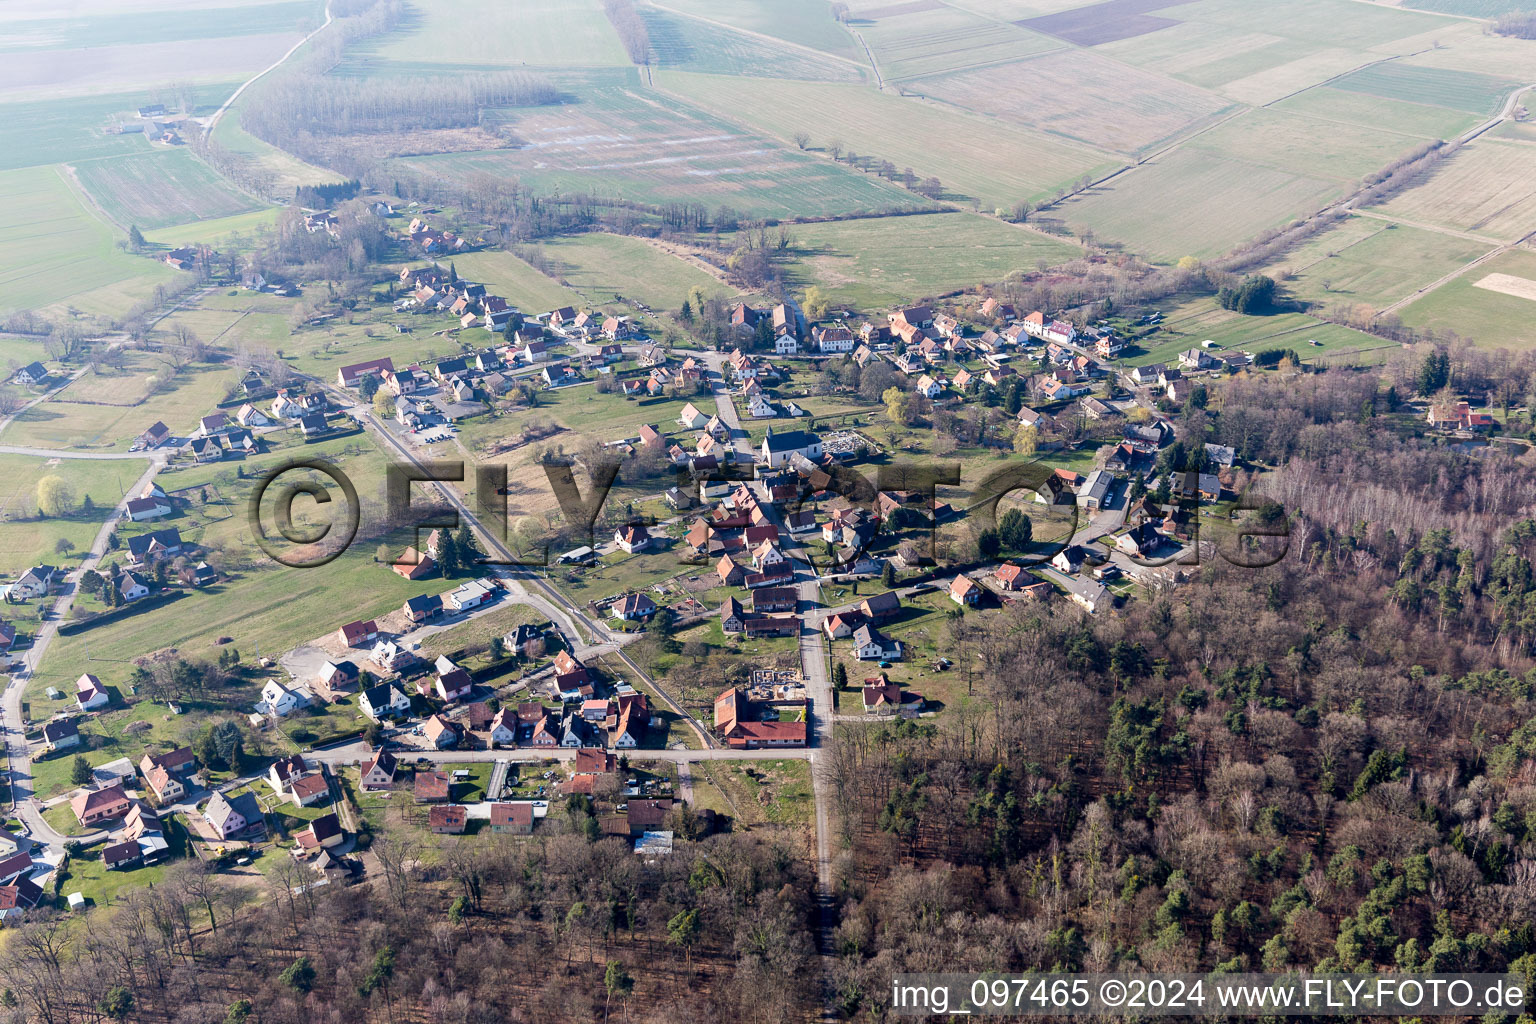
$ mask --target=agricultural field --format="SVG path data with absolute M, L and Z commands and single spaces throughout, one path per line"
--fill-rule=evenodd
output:
M 1522 0 L 1403 0 L 1403 6 L 1426 11 L 1478 18 L 1495 18 L 1501 14 L 1528 9 Z
M 166 387 L 152 393 L 140 379 L 130 379 L 126 371 L 122 379 L 102 378 L 84 393 L 92 395 L 91 402 L 73 401 L 72 387 L 19 415 L 5 433 L 6 443 L 39 447 L 123 451 L 150 425 L 160 419 L 177 431 L 191 431 L 199 417 L 208 413 L 222 399 L 236 371 L 230 365 L 188 365 L 182 368 Z M 115 399 L 114 404 L 99 404 L 101 396 Z M 135 395 L 146 396 L 134 404 Z
M 799 130 L 812 136 L 811 147 L 825 153 L 834 139 L 846 150 L 877 159 L 888 159 L 898 167 L 912 166 L 918 175 L 939 177 L 950 197 L 963 201 L 975 198 L 990 208 L 1037 200 L 1084 173 L 1101 173 L 1120 163 L 1107 154 L 1039 132 L 910 97 L 900 98 L 865 87 L 777 80 L 667 73 L 656 75 L 661 88 L 725 118 L 788 143 Z
M 1358 352 L 1392 345 L 1379 338 L 1297 313 L 1284 313 L 1261 316 L 1247 316 L 1220 308 L 1212 296 L 1199 296 L 1175 302 L 1162 308 L 1166 318 L 1161 330 L 1143 341 L 1139 350 L 1118 361 L 1122 365 L 1133 366 L 1159 362 L 1176 362 L 1178 353 L 1209 339 L 1224 348 L 1236 348 L 1256 354 L 1273 349 L 1292 349 L 1305 361 L 1332 359 Z M 1321 342 L 1318 346 L 1310 345 L 1312 339 Z
M 408 596 L 443 588 L 442 581 L 408 582 L 373 560 L 379 543 L 394 540 L 378 533 L 383 512 L 382 495 L 386 458 L 364 434 L 309 445 L 286 447 L 242 461 L 161 472 L 156 481 L 168 491 L 188 490 L 195 500 L 203 486 L 209 489 L 209 504 L 195 507 L 171 522 L 226 574 L 220 582 L 170 604 L 56 640 L 33 688 L 69 683 L 87 669 L 111 685 L 120 685 L 129 673 L 133 656 L 170 646 L 189 658 L 215 658 L 219 636 L 238 636 L 240 652 L 253 662 L 257 653 L 273 656 L 310 640 L 352 618 L 379 616 L 399 607 Z M 360 537 L 339 558 L 318 569 L 291 568 L 274 563 L 256 546 L 245 512 L 252 477 L 302 451 L 303 456 L 328 459 L 353 479 L 363 505 Z
M 488 249 L 483 251 L 456 256 L 453 261 L 460 274 L 470 280 L 485 284 L 489 290 L 507 299 L 509 303 L 526 312 L 542 312 L 580 302 L 581 296 L 553 280 L 511 253 Z
M 537 408 L 473 419 L 464 424 L 461 437 L 465 445 L 484 458 L 491 458 L 501 440 L 519 433 L 533 420 L 553 423 L 569 433 L 554 435 L 550 440 L 564 443 L 568 450 L 576 448 L 573 435 L 592 435 L 606 440 L 634 437 L 642 424 L 654 424 L 662 434 L 683 433 L 676 421 L 685 401 L 671 398 L 635 399 L 612 393 L 604 395 L 594 387 L 582 385 L 542 393 Z M 537 474 L 538 488 L 548 491 L 545 475 L 540 470 Z M 512 458 L 531 456 L 531 447 L 511 452 Z
M 1380 208 L 1383 213 L 1408 220 L 1468 232 L 1499 241 L 1513 242 L 1536 230 L 1536 151 L 1525 144 L 1484 137 L 1462 148 L 1429 173 L 1423 183 L 1397 195 Z
M 813 284 L 822 288 L 835 303 L 863 309 L 889 306 L 1005 278 L 1018 271 L 1033 272 L 1042 261 L 1054 265 L 1082 255 L 1079 246 L 994 220 L 963 213 L 948 213 L 794 226 L 790 272 L 797 289 Z
M 143 134 L 110 134 L 102 129 L 132 117 L 137 104 L 146 102 L 147 93 L 136 92 L 40 102 L 17 102 L 0 105 L 0 114 L 7 126 L 5 147 L 0 152 L 0 171 L 35 165 L 152 152 L 151 145 Z
M 98 206 L 113 221 L 124 229 L 131 224 L 150 229 L 253 212 L 256 205 L 185 148 L 149 154 L 116 157 L 78 163 L 72 168 L 77 179 Z
M 1204 0 L 1182 4 L 1117 0 L 1129 13 L 1105 20 L 1113 3 L 1081 8 L 1060 17 L 1082 23 L 1082 30 L 1101 37 L 1095 51 L 1248 102 L 1263 105 L 1350 71 L 1373 59 L 1426 49 L 1422 34 L 1449 27 L 1443 19 L 1341 0 L 1311 0 L 1287 3 L 1283 8 L 1263 7 L 1230 0 Z
M 830 7 L 822 0 L 739 0 L 723 5 L 713 0 L 665 0 L 657 7 L 727 25 L 742 32 L 774 37 L 796 45 L 819 50 L 863 63 L 864 57 L 849 33 L 833 19 Z
M 334 183 L 343 180 L 343 176 L 331 170 L 307 163 L 296 156 L 269 144 L 245 131 L 240 122 L 240 100 L 226 111 L 215 127 L 212 136 L 215 142 L 229 150 L 247 157 L 270 176 L 270 189 L 273 196 L 290 197 L 297 186 Z
M 73 17 L 10 17 L 0 8 L 0 53 L 45 50 L 93 48 L 130 44 L 151 44 L 262 34 L 285 28 L 308 31 L 323 19 L 323 4 L 318 0 L 282 0 L 274 3 L 222 4 L 216 7 L 181 7 L 159 3 L 147 5 L 148 9 L 97 11 L 85 16 L 71 4 Z
M 1054 53 L 998 67 L 926 79 L 908 87 L 924 95 L 969 110 L 1118 153 L 1139 154 L 1176 137 L 1230 109 L 1230 102 L 1216 94 L 1088 52 Z
M 1302 114 L 1323 122 L 1351 129 L 1361 128 L 1398 133 L 1423 139 L 1453 139 L 1477 123 L 1477 115 L 1439 105 L 1393 100 L 1355 91 L 1322 86 L 1308 90 L 1273 105 L 1271 111 Z
M 1388 99 L 1436 105 L 1485 116 L 1498 112 L 1511 89 L 1520 83 L 1481 73 L 1416 66 L 1399 63 L 1382 63 L 1332 81 L 1330 88 L 1359 92 Z
M 1331 178 L 1345 184 L 1380 169 L 1419 147 L 1422 142 L 1396 133 L 1357 127 L 1346 129 L 1297 113 L 1256 107 L 1187 142 L 1182 149 L 1207 151 L 1216 159 L 1227 159 L 1308 178 Z
M 55 167 L 33 167 L 0 173 L 0 207 L 10 211 L 9 229 L 0 241 L 0 313 L 20 309 L 40 310 L 67 302 L 90 314 L 110 316 L 151 295 L 155 286 L 171 279 L 176 272 L 163 264 L 117 250 L 115 233 L 91 212 Z
M 301 32 L 286 30 L 260 34 L 151 43 L 108 45 L 90 48 L 31 50 L 8 54 L 0 64 L 0 102 L 29 102 L 43 96 L 65 97 L 123 91 L 175 79 L 203 83 L 228 80 L 232 76 L 246 76 L 267 67 L 303 37 Z
M 528 188 L 551 193 L 593 192 L 656 204 L 695 203 L 730 206 L 750 216 L 830 215 L 876 209 L 914 208 L 927 201 L 894 184 L 749 135 L 702 111 L 642 94 L 636 86 L 605 85 L 586 90 L 580 103 L 517 110 L 510 127 L 526 143 L 521 149 L 472 152 L 398 159 L 391 162 L 428 175 L 470 176 L 479 173 L 518 178 Z
M 0 575 L 13 576 L 38 563 L 72 566 L 88 551 L 100 527 L 145 467 L 139 461 L 51 459 L 0 453 L 0 567 Z M 75 508 L 68 515 L 43 517 L 38 514 L 37 482 L 48 475 L 62 477 L 74 496 Z M 60 540 L 73 545 L 73 550 L 67 553 L 56 550 Z M 88 496 L 93 506 L 89 511 L 79 507 Z
M 734 291 L 705 271 L 637 238 L 619 235 L 594 233 L 546 240 L 537 245 L 537 252 L 551 264 L 561 282 L 592 305 L 608 305 L 624 299 L 640 301 L 655 310 L 677 310 L 692 287 L 702 288 L 707 295 L 730 296 Z
M 1003 24 L 944 5 L 899 4 L 884 9 L 894 13 L 874 19 L 870 11 L 863 12 L 857 29 L 874 56 L 883 80 L 898 81 L 986 67 L 1061 48 L 1060 42 L 1016 26 Z
M 1511 250 L 1477 266 L 1399 311 L 1402 321 L 1410 326 L 1450 331 L 1488 347 L 1502 346 L 1519 349 L 1536 347 L 1536 298 L 1508 293 L 1517 290 L 1509 280 L 1486 280 L 1493 275 L 1505 275 L 1520 282 L 1531 282 L 1531 288 L 1536 290 L 1536 254 L 1525 250 Z M 1505 288 L 1479 287 L 1480 283 Z
M 1172 262 L 1186 255 L 1206 257 L 1222 253 L 1268 228 L 1311 213 L 1345 189 L 1340 181 L 1302 176 L 1216 155 L 1186 146 L 1143 165 L 1053 209 L 1053 213 L 1073 224 L 1088 225 L 1103 239 L 1113 239 L 1146 258 Z
M 865 75 L 857 64 L 820 52 L 785 46 L 781 40 L 746 34 L 717 24 L 654 7 L 641 8 L 655 57 L 655 67 L 707 73 L 835 81 L 861 82 Z
M 1487 252 L 1490 247 L 1465 239 L 1362 217 L 1353 217 L 1285 254 L 1270 269 L 1285 268 L 1289 274 L 1284 286 L 1291 295 L 1322 307 L 1361 302 L 1378 310 L 1404 299 Z
M 204 244 L 243 248 L 261 233 L 274 227 L 280 210 L 273 207 L 230 216 L 147 230 L 142 232 L 148 242 L 173 246 Z
M 629 60 L 598 0 L 519 0 L 515 4 L 494 0 L 416 0 L 407 30 L 396 32 L 372 49 L 375 56 L 385 60 L 443 66 L 443 71 L 468 65 L 491 66 L 564 66 L 629 65 Z

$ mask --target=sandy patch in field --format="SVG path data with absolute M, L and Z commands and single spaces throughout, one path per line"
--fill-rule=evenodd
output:
M 1501 273 L 1492 273 L 1474 283 L 1475 287 L 1529 300 L 1536 301 L 1536 280 L 1529 279 Z

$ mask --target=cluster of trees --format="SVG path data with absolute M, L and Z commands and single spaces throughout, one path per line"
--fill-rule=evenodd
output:
M 242 126 L 268 141 L 286 148 L 306 135 L 326 136 L 468 127 L 478 124 L 481 109 L 488 106 L 534 106 L 557 102 L 559 90 L 529 72 L 509 72 L 400 79 L 363 79 L 323 75 L 297 75 L 280 79 L 262 88 L 259 103 L 248 104 L 242 113 Z
M 632 0 L 604 0 L 604 11 L 632 62 L 639 65 L 649 64 L 652 57 L 652 45 L 645 21 L 635 8 Z
M 159 655 L 139 659 L 130 673 L 128 680 L 136 693 L 152 700 L 175 700 L 191 698 L 208 701 L 220 701 L 236 678 L 236 667 L 227 663 L 222 665 L 170 655 Z
M 1019 607 L 985 631 L 955 625 L 956 665 L 979 659 L 973 683 L 989 704 L 955 707 L 935 725 L 907 723 L 840 732 L 828 755 L 847 853 L 838 868 L 842 898 L 837 975 L 844 1010 L 883 1017 L 889 972 L 933 968 L 979 970 L 1403 969 L 1530 969 L 1536 965 L 1536 935 L 1506 927 L 1536 909 L 1522 881 L 1536 854 L 1536 794 L 1521 781 L 1536 752 L 1518 713 L 1533 680 L 1528 661 L 1497 668 L 1499 657 L 1481 648 L 1461 667 L 1440 641 L 1394 611 L 1384 588 L 1288 567 L 1254 573 L 1209 567 L 1196 585 L 1091 621 L 1072 611 Z M 1432 539 L 1424 563 L 1458 557 Z
M 1265 275 L 1255 274 L 1244 278 L 1239 284 L 1223 286 L 1218 290 L 1217 299 L 1222 308 L 1250 315 L 1264 314 L 1272 311 L 1276 303 L 1276 285 L 1273 279 Z
M 1499 16 L 1494 20 L 1493 31 L 1499 34 L 1524 39 L 1536 39 L 1536 12 L 1526 11 L 1510 11 Z
M 508 1024 L 517 1021 L 587 1022 L 605 1017 L 643 1022 L 729 1020 L 782 1024 L 809 1016 L 820 996 L 813 974 L 811 877 L 801 852 L 754 835 L 722 835 L 679 846 L 674 855 L 646 865 L 618 840 L 592 838 L 597 821 L 580 808 L 558 804 L 529 839 L 488 835 L 459 843 L 429 867 L 418 842 L 379 837 L 370 844 L 381 870 L 372 885 L 315 887 L 308 866 L 283 858 L 265 885 L 237 881 L 195 861 L 178 862 L 154 888 L 131 887 L 114 905 L 93 910 L 90 928 L 71 927 L 65 916 L 34 912 L 0 954 L 7 1020 L 155 1019 L 177 1024 L 259 1021 L 286 1024 L 309 1020 L 422 1020 Z

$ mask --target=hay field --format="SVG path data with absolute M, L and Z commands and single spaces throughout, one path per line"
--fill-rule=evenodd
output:
M 1329 361 L 1361 351 L 1395 346 L 1377 337 L 1317 319 L 1302 313 L 1288 313 L 1260 316 L 1248 316 L 1222 309 L 1210 295 L 1203 295 L 1175 301 L 1171 307 L 1162 307 L 1166 317 L 1161 331 L 1151 336 L 1141 350 L 1121 362 L 1130 366 L 1161 362 L 1177 362 L 1177 353 L 1208 339 L 1225 348 L 1236 348 L 1256 354 L 1275 349 L 1292 349 L 1306 362 Z M 1320 341 L 1318 346 L 1309 345 L 1310 340 Z
M 1256 107 L 1185 143 L 1185 148 L 1199 149 L 1220 156 L 1305 177 L 1332 178 L 1344 183 L 1378 170 L 1421 145 L 1421 139 L 1359 126 L 1346 128 L 1299 113 Z
M 47 448 L 125 450 L 140 433 L 157 420 L 165 421 L 175 432 L 188 431 L 221 400 L 235 372 L 230 366 L 185 366 L 170 385 L 135 405 L 72 402 L 71 388 L 20 415 L 6 431 L 6 443 Z M 124 398 L 134 384 L 130 383 L 117 397 Z
M 1524 250 L 1510 250 L 1455 279 L 1398 312 L 1404 323 L 1416 327 L 1452 331 L 1483 346 L 1526 349 L 1536 347 L 1536 300 L 1477 286 L 1491 275 L 1503 275 L 1536 283 L 1536 253 Z
M 413 16 L 406 30 L 393 32 L 372 50 L 381 59 L 428 64 L 506 66 L 627 66 L 630 62 L 598 0 L 417 0 L 411 6 Z
M 1073 243 L 1056 240 L 988 218 L 961 212 L 801 225 L 792 228 L 794 243 L 788 269 L 797 290 L 811 284 L 820 286 L 837 303 L 865 309 L 900 304 L 1004 278 L 1017 271 L 1033 272 L 1042 261 L 1053 266 L 1081 256 L 1081 249 Z
M 867 15 L 859 20 L 858 30 L 874 56 L 884 79 L 898 81 L 993 65 L 1044 52 L 1062 49 L 1061 41 L 1011 25 L 1003 24 L 943 5 L 871 20 Z M 905 5 L 897 5 L 887 9 L 898 12 Z
M 1063 17 L 1084 23 L 1089 31 L 1116 37 L 1097 46 L 1096 51 L 1249 102 L 1266 103 L 1351 70 L 1375 58 L 1424 48 L 1415 37 L 1447 27 L 1443 19 L 1345 0 L 1289 0 L 1285 5 L 1263 5 L 1230 0 L 1198 0 L 1185 4 L 1160 3 L 1155 0 L 1117 0 L 1132 13 L 1115 18 L 1109 26 L 1096 23 L 1091 12 L 1100 11 L 1100 22 L 1112 12 L 1109 3 L 1078 9 Z M 1137 33 L 1120 39 L 1139 19 L 1150 19 Z
M 246 213 L 144 231 L 145 239 L 154 243 L 175 246 L 203 243 L 215 245 L 230 244 L 238 247 L 274 227 L 279 212 L 278 208 L 266 208 Z
M 0 173 L 0 207 L 9 212 L 8 229 L 0 240 L 0 310 L 42 309 L 67 300 L 92 313 L 101 308 L 88 302 L 89 293 L 101 291 L 102 312 L 121 310 L 119 302 L 147 297 L 157 284 L 171 279 L 176 272 L 163 264 L 116 250 L 114 231 L 89 211 L 56 169 L 49 167 L 34 167 Z
M 834 20 L 829 5 L 822 0 L 735 0 L 727 5 L 714 0 L 665 0 L 656 7 L 719 22 L 745 32 L 762 34 L 863 62 L 864 56 L 848 31 Z
M 133 461 L 50 459 L 0 453 L 0 547 L 0 573 L 11 577 L 38 563 L 71 567 L 88 550 L 103 522 L 143 470 L 143 465 Z M 37 516 L 37 482 L 45 476 L 61 476 L 73 491 L 77 505 L 75 512 L 63 518 Z M 59 540 L 66 540 L 76 548 L 69 556 L 55 550 Z M 89 513 L 80 510 L 78 504 L 89 497 L 95 509 Z
M 705 73 L 856 82 L 864 80 L 863 69 L 851 61 L 839 59 L 826 54 L 783 45 L 782 41 L 741 32 L 696 18 L 653 7 L 640 8 L 648 30 L 656 67 Z
M 171 80 L 212 82 L 247 76 L 271 64 L 302 37 L 299 33 L 289 30 L 262 34 L 152 43 L 111 45 L 82 49 L 26 51 L 8 54 L 0 64 L 0 102 L 28 102 L 45 97 L 64 97 L 129 90 Z
M 1439 46 L 1405 59 L 1405 63 L 1419 67 L 1474 71 L 1482 74 L 1499 76 L 1523 85 L 1532 84 L 1531 41 L 1496 35 L 1486 31 L 1483 23 L 1440 18 L 1441 28 L 1434 36 Z
M 1288 268 L 1291 276 L 1284 286 L 1292 295 L 1324 307 L 1361 302 L 1378 310 L 1404 299 L 1486 253 L 1490 247 L 1473 241 L 1355 216 L 1277 259 L 1269 269 Z
M 537 248 L 558 270 L 561 279 L 593 305 L 607 305 L 617 301 L 618 296 L 638 300 L 656 310 L 677 310 L 692 287 L 699 286 L 709 295 L 731 295 L 733 291 L 708 273 L 637 238 L 626 236 L 595 233 L 549 240 L 540 243 Z
M 122 370 L 98 364 L 70 385 L 65 395 L 70 402 L 123 406 L 132 406 L 147 400 L 151 390 L 150 378 L 168 364 L 151 353 L 140 350 L 127 350 Z
M 1430 104 L 1484 116 L 1492 115 L 1500 109 L 1508 92 L 1519 83 L 1496 76 L 1471 71 L 1417 66 L 1401 63 L 1384 63 L 1360 70 L 1329 83 L 1332 89 L 1359 92 L 1388 99 Z
M 900 98 L 868 88 L 841 85 L 667 73 L 656 75 L 660 87 L 720 116 L 774 136 L 787 143 L 798 130 L 810 134 L 812 148 L 824 149 L 834 139 L 858 154 L 890 160 L 899 167 L 912 166 L 919 175 L 939 177 L 948 192 L 981 200 L 989 208 L 1040 198 L 1083 173 L 1100 172 L 1118 164 L 1108 154 L 1030 130 L 912 98 Z
M 107 134 L 101 128 L 114 124 L 133 112 L 134 103 L 145 102 L 145 93 L 124 93 L 101 96 L 0 105 L 0 115 L 6 126 L 6 145 L 0 149 L 0 170 L 108 156 L 122 156 L 151 152 L 150 142 L 141 134 Z
M 20 5 L 7 3 L 0 11 L 0 53 L 42 50 L 72 50 L 126 44 L 156 44 L 174 41 L 264 34 L 284 30 L 307 32 L 323 22 L 324 4 L 318 0 L 282 0 L 274 3 L 253 3 L 172 9 L 162 3 L 152 3 L 148 9 L 126 10 L 119 8 L 97 10 L 86 15 L 76 4 L 69 4 L 70 17 L 28 17 L 24 11 L 11 12 Z
M 1465 146 L 1430 173 L 1422 184 L 1396 196 L 1380 208 L 1383 212 L 1406 219 L 1476 233 L 1504 241 L 1514 241 L 1536 230 L 1536 147 L 1485 137 Z
M 1090 52 L 1052 54 L 991 69 L 928 79 L 909 86 L 925 95 L 1014 124 L 1049 132 L 1114 152 L 1130 154 L 1142 152 L 1214 118 L 1232 105 L 1224 98 L 1173 79 L 1136 69 Z
M 256 210 L 256 202 L 237 190 L 185 148 L 84 162 L 74 165 L 77 178 L 101 209 L 121 227 L 136 223 L 142 230 L 181 224 L 199 220 L 228 217 Z
M 510 130 L 527 142 L 522 148 L 397 159 L 391 163 L 434 175 L 470 175 L 481 172 L 520 179 L 525 186 L 543 193 L 587 192 L 656 204 L 679 203 L 725 204 L 754 217 L 785 217 L 918 207 L 928 201 L 896 185 L 742 131 L 709 114 L 656 93 L 613 85 L 588 88 L 579 103 L 515 111 Z
M 1272 110 L 1299 113 L 1349 130 L 1363 128 L 1379 131 L 1390 131 L 1424 139 L 1453 139 L 1476 124 L 1478 120 L 1476 115 L 1435 105 L 1389 99 L 1320 85 L 1273 105 Z
M 1403 0 L 1403 6 L 1425 11 L 1480 18 L 1493 18 L 1505 13 L 1530 9 L 1522 0 Z
M 1294 174 L 1225 157 L 1208 150 L 1185 146 L 1053 209 L 1053 214 L 1072 224 L 1084 224 L 1094 229 L 1101 240 L 1118 240 L 1135 253 L 1157 260 L 1172 262 L 1186 255 L 1208 257 L 1221 254 L 1269 227 L 1309 214 L 1344 190 L 1342 182 Z
M 1205 88 L 1219 89 L 1227 83 L 1295 60 L 1295 41 L 1271 33 L 1245 30 L 1220 24 L 1189 21 L 1178 23 L 1158 31 L 1104 44 L 1096 48 L 1096 52 Z
M 462 277 L 486 285 L 491 292 L 503 296 L 511 304 L 526 312 L 542 312 L 580 302 L 581 296 L 562 286 L 509 252 L 489 250 L 455 256 L 454 263 Z

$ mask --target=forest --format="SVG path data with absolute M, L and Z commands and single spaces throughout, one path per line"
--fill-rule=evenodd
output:
M 497 836 L 455 847 L 423 868 L 419 843 L 379 837 L 372 844 L 382 870 L 372 886 L 313 885 L 309 868 L 286 861 L 267 876 L 216 874 L 193 862 L 175 868 L 161 885 L 129 892 L 114 907 L 98 909 L 88 930 L 62 916 L 29 921 L 11 933 L 0 961 L 0 1021 L 46 1021 L 155 1020 L 177 1024 L 389 1021 L 484 1022 L 630 1020 L 640 1022 L 728 1020 L 773 1024 L 802 1018 L 822 993 L 805 979 L 812 950 L 809 867 L 790 850 L 746 835 L 710 837 L 654 864 L 643 864 L 622 841 L 596 838 L 595 820 L 582 809 L 559 809 L 543 821 L 538 838 L 523 842 Z

